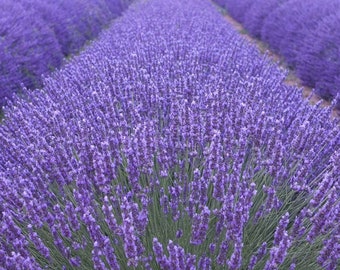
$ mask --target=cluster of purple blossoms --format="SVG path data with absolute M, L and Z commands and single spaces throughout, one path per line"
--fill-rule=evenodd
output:
M 60 70 L 45 78 L 43 89 L 27 93 L 26 101 L 17 98 L 6 107 L 5 118 L 0 127 L 0 264 L 3 269 L 204 269 L 319 269 L 335 269 L 339 264 L 339 250 L 340 138 L 339 120 L 330 120 L 331 107 L 324 109 L 303 99 L 299 90 L 284 83 L 285 74 L 242 38 L 224 19 L 209 0 L 152 0 L 135 2 L 111 27 Z
M 340 22 L 340 2 L 336 0 L 328 0 L 322 1 L 314 0 L 310 1 L 288 0 L 255 0 L 251 1 L 247 0 L 217 0 L 214 2 L 227 9 L 231 16 L 243 24 L 246 30 L 252 35 L 262 40 L 269 45 L 271 49 L 283 56 L 288 65 L 297 71 L 295 72 L 305 85 L 315 88 L 318 94 L 325 99 L 335 99 L 340 93 L 340 35 L 338 30 L 338 26 Z M 337 108 L 340 108 L 340 101 L 337 101 Z
M 92 39 L 98 35 L 102 28 L 106 26 L 111 20 L 121 14 L 128 4 L 127 0 L 93 0 L 89 1 L 75 0 L 51 1 L 53 0 L 22 0 L 16 1 L 6 0 L 2 0 L 0 7 L 0 108 L 5 104 L 5 98 L 10 98 L 14 92 L 20 92 L 22 84 L 30 88 L 41 87 L 41 75 L 46 74 L 61 66 L 64 58 L 75 53 L 84 45 L 87 40 Z

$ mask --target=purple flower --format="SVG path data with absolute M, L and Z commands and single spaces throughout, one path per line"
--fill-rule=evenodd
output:
M 284 236 L 284 233 L 288 224 L 289 220 L 289 213 L 286 213 L 280 220 L 280 221 L 276 229 L 274 236 L 274 245 L 279 245 L 279 243 L 283 240 Z
M 31 269 L 72 267 L 102 269 L 151 268 L 174 269 L 210 269 L 217 267 L 236 269 L 247 267 L 281 268 L 290 263 L 291 253 L 301 254 L 308 250 L 314 250 L 311 256 L 294 258 L 298 267 L 317 263 L 330 268 L 337 263 L 338 234 L 335 229 L 340 220 L 338 194 L 340 134 L 337 120 L 329 119 L 330 110 L 308 104 L 298 89 L 285 85 L 283 72 L 252 47 L 230 26 L 209 1 L 151 0 L 138 1 L 94 41 L 51 76 L 44 78 L 44 88 L 25 94 L 25 100 L 15 96 L 6 109 L 4 122 L 0 124 L 0 265 L 7 269 L 24 269 L 25 262 Z M 69 31 L 89 30 L 88 37 L 98 30 L 107 16 L 104 0 L 83 2 L 64 3 L 65 14 L 76 14 L 69 20 L 76 26 Z M 91 16 L 82 7 L 94 12 Z
M 76 52 L 82 47 L 87 40 L 97 36 L 102 28 L 112 19 L 119 15 L 124 8 L 119 0 L 112 1 L 112 3 L 108 3 L 96 1 L 89 1 L 85 3 L 78 1 L 62 1 L 58 3 L 35 0 L 33 1 L 22 1 L 18 2 L 4 1 L 2 4 L 1 16 L 2 20 L 0 31 L 4 34 L 2 40 L 0 47 L 0 56 L 2 64 L 0 67 L 0 81 L 2 85 L 0 88 L 0 106 L 5 105 L 5 98 L 10 98 L 15 92 L 21 92 L 21 83 L 30 88 L 42 87 L 42 82 L 41 75 L 48 73 L 53 69 L 61 67 L 63 57 Z M 33 28 L 27 28 L 26 25 L 32 25 Z
M 203 243 L 205 240 L 210 220 L 210 211 L 208 207 L 204 207 L 201 212 L 202 213 L 195 213 L 193 217 L 193 221 L 192 232 L 190 243 L 195 245 L 199 245 Z
M 168 260 L 164 254 L 163 248 L 161 244 L 158 242 L 157 238 L 154 238 L 153 241 L 153 250 L 155 257 L 156 261 L 160 266 L 160 267 L 164 269 L 168 269 L 169 265 L 169 261 Z

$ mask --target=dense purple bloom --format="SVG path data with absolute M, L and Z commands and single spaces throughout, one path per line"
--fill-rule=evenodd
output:
M 283 84 L 284 74 L 235 32 L 209 1 L 152 0 L 135 3 L 94 42 L 59 71 L 44 79 L 44 88 L 27 94 L 27 100 L 16 98 L 6 109 L 6 117 L 0 128 L 0 256 L 1 262 L 8 268 L 20 268 L 25 261 L 34 268 L 64 268 L 125 269 L 129 267 L 152 269 L 211 269 L 222 267 L 241 269 L 262 264 L 268 268 L 281 267 L 287 258 L 295 258 L 296 268 L 315 263 L 333 265 L 338 256 L 329 253 L 339 235 L 331 230 L 339 221 L 338 183 L 340 138 L 338 121 L 329 119 L 330 110 L 311 105 L 301 97 L 298 89 Z M 301 246 L 316 251 L 307 258 L 300 258 L 293 253 L 306 251 Z M 314 243 L 313 238 L 325 240 L 325 249 Z M 318 189 L 331 193 L 320 196 Z
M 159 265 L 161 268 L 166 269 L 169 267 L 169 263 L 168 260 L 164 254 L 163 248 L 161 244 L 155 237 L 153 240 L 153 250 L 156 261 Z
M 273 11 L 277 9 L 281 4 L 283 4 L 289 0 L 280 1 L 278 0 L 267 0 L 269 1 L 261 0 L 254 0 L 253 3 L 244 16 L 244 24 L 245 28 L 249 31 L 250 34 L 256 37 L 260 37 L 264 35 L 261 33 L 263 30 L 264 24 L 267 19 Z
M 339 93 L 340 86 L 337 84 L 340 70 L 340 61 L 339 57 L 340 53 L 340 48 L 339 44 L 340 37 L 337 30 L 340 20 L 340 7 L 338 7 L 337 12 L 321 19 L 314 31 L 308 32 L 305 37 L 304 44 L 300 49 L 297 59 L 296 69 L 299 76 L 303 81 L 303 82 L 316 88 L 318 94 L 323 97 L 328 99 L 337 97 L 335 96 Z M 337 106 L 340 106 L 338 102 Z
M 243 246 L 242 239 L 238 239 L 240 240 L 235 244 L 233 252 L 229 261 L 228 264 L 229 269 L 233 270 L 237 269 L 241 269 L 240 268 L 242 264 L 242 252 Z
M 203 243 L 206 237 L 206 234 L 209 226 L 210 218 L 210 211 L 208 207 L 204 207 L 201 212 L 202 213 L 195 213 L 193 217 L 193 221 L 192 234 L 190 242 L 195 245 L 199 245 Z
M 1 2 L 0 15 L 0 85 L 0 108 L 5 104 L 5 97 L 9 98 L 16 92 L 21 92 L 21 83 L 30 88 L 41 87 L 42 83 L 41 79 L 41 75 L 50 73 L 53 70 L 60 67 L 64 57 L 76 52 L 84 45 L 87 40 L 92 39 L 98 35 L 102 28 L 108 24 L 111 20 L 119 15 L 128 5 L 127 1 L 119 0 L 107 1 L 103 0 L 81 1 L 77 0 L 63 1 L 20 0 L 15 2 L 6 0 Z
M 265 16 L 264 20 L 258 26 L 260 30 L 261 35 L 260 36 L 263 41 L 269 44 L 272 49 L 276 52 L 278 52 L 285 33 L 289 31 L 290 23 L 289 19 L 295 15 L 294 11 L 299 8 L 302 9 L 301 4 L 299 5 L 295 4 L 294 9 L 287 9 L 286 6 L 291 6 L 289 5 L 293 0 L 286 0 L 282 1 L 276 0 L 271 0 L 271 9 L 266 9 L 262 11 L 263 16 Z M 261 10 L 261 5 L 259 5 L 258 9 Z M 250 12 L 249 14 L 251 17 L 252 15 Z M 263 3 L 266 1 L 262 1 Z
M 336 269 L 339 264 L 340 254 L 340 245 L 339 241 L 340 233 L 340 229 L 338 225 L 333 232 L 332 237 L 328 240 L 324 241 L 323 246 L 323 248 L 318 257 L 318 263 L 326 269 L 333 270 L 331 269 Z
M 252 35 L 262 40 L 269 45 L 271 49 L 283 56 L 288 65 L 295 69 L 298 76 L 305 85 L 315 88 L 318 94 L 322 97 L 329 100 L 334 99 L 339 92 L 339 73 L 340 69 L 339 62 L 339 38 L 337 27 L 339 25 L 340 11 L 340 5 L 338 0 L 329 0 L 321 1 L 315 0 L 309 1 L 287 0 L 256 0 L 247 4 L 248 1 L 230 1 L 224 0 L 220 5 L 225 7 L 234 18 L 242 23 L 247 31 Z M 340 106 L 338 101 L 336 107 Z
M 198 265 L 198 269 L 207 270 L 213 269 L 211 267 L 211 259 L 208 257 L 204 256 L 203 255 L 199 261 Z
M 290 0 L 284 4 L 278 9 L 275 11 L 277 14 L 276 21 L 276 25 L 280 27 L 282 33 L 279 51 L 285 58 L 288 64 L 295 66 L 298 56 L 304 53 L 305 41 L 306 43 L 305 37 L 310 33 L 314 32 L 320 20 L 334 12 L 336 10 L 340 8 L 338 1 L 330 0 L 326 0 L 322 2 L 318 1 L 310 1 L 308 2 L 304 1 Z
M 219 253 L 216 259 L 218 265 L 222 265 L 222 266 L 226 265 L 227 261 L 227 253 L 229 248 L 228 241 L 226 240 L 221 243 Z
M 223 6 L 227 9 L 231 16 L 232 16 L 238 21 L 242 23 L 246 19 L 245 16 L 245 15 L 251 6 L 253 6 L 254 2 L 253 0 L 242 0 L 238 1 L 228 0 L 224 0 Z
M 11 1 L 2 1 L 0 11 L 0 58 L 1 62 L 0 67 L 0 106 L 4 105 L 4 97 L 9 97 L 20 88 L 21 83 L 35 87 L 39 85 L 39 75 L 49 71 L 51 67 L 55 67 L 60 65 L 63 57 L 57 40 L 52 30 L 46 25 L 39 15 L 33 11 L 26 10 L 20 3 Z

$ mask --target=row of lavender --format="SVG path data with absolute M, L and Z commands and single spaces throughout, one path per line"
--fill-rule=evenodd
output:
M 6 112 L 6 118 L 0 129 L 0 269 L 179 269 L 335 269 L 339 265 L 340 247 L 339 206 L 340 138 L 339 123 L 329 119 L 331 110 L 309 105 L 302 97 L 297 89 L 283 85 L 284 75 L 237 34 L 208 0 L 151 0 L 136 2 L 95 42 L 62 69 L 46 79 L 44 89 L 29 93 L 26 101 L 18 99 Z
M 326 99 L 331 99 L 340 93 L 340 33 L 339 29 L 340 19 L 340 2 L 337 0 L 327 0 L 323 1 L 315 0 L 309 1 L 289 0 L 216 0 L 221 6 L 225 7 L 232 16 L 241 23 L 250 34 L 260 39 L 269 44 L 272 49 L 282 55 L 290 66 L 296 69 L 296 73 L 305 85 L 315 88 L 320 96 Z M 340 100 L 337 106 L 340 109 Z
M 84 44 L 88 40 L 97 36 L 101 29 L 122 12 L 127 6 L 128 2 L 124 0 L 92 0 L 88 1 L 74 0 L 53 1 L 39 0 L 22 0 L 18 1 L 6 0 L 0 0 L 0 108 L 5 102 L 5 97 L 10 97 L 15 91 L 19 91 L 21 83 L 28 87 L 37 87 L 41 85 L 40 75 L 47 73 L 61 65 L 63 58 L 78 51 Z

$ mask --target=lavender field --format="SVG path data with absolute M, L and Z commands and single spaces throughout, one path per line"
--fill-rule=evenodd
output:
M 6 104 L 6 99 L 12 97 L 13 93 L 21 93 L 21 85 L 31 88 L 41 87 L 41 75 L 49 73 L 62 65 L 63 59 L 75 53 L 89 40 L 97 36 L 101 30 L 114 18 L 120 15 L 123 10 L 127 8 L 129 0 L 61 0 L 57 1 L 45 0 L 0 0 L 0 107 Z
M 243 25 L 248 32 L 253 36 L 262 40 L 269 45 L 270 49 L 280 54 L 284 59 L 288 66 L 290 66 L 305 85 L 311 87 L 315 88 L 317 94 L 327 100 L 334 100 L 340 93 L 340 1 L 336 0 L 304 0 L 306 1 L 297 0 L 214 0 L 217 4 L 226 9 L 229 14 Z M 335 106 L 340 110 L 340 97 Z
M 35 90 L 23 88 L 22 96 L 14 95 L 4 108 L 4 118 L 0 126 L 0 269 L 166 269 L 170 270 L 245 269 L 267 270 L 284 269 L 340 269 L 340 119 L 329 117 L 337 102 L 323 109 L 320 102 L 314 105 L 302 97 L 301 90 L 284 83 L 286 72 L 264 56 L 227 22 L 216 5 L 208 0 L 136 0 L 130 6 L 76 56 L 50 75 L 42 76 L 43 88 Z

